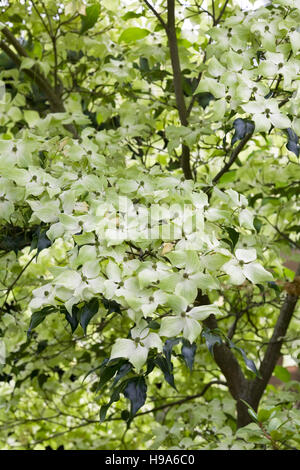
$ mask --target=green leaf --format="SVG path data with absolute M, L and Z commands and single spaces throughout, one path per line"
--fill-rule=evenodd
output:
M 255 217 L 253 221 L 253 224 L 255 229 L 257 233 L 259 233 L 261 229 L 263 224 L 262 223 L 259 218 Z
M 132 28 L 128 28 L 123 31 L 119 38 L 119 43 L 123 42 L 128 43 L 134 42 L 138 40 L 142 39 L 150 34 L 150 31 L 146 29 L 142 28 L 134 27 L 130 27 Z
M 244 403 L 248 410 L 249 415 L 252 417 L 255 422 L 258 422 L 258 418 L 257 414 L 251 406 L 244 400 L 240 398 L 240 402 L 241 401 Z
M 80 34 L 84 33 L 95 25 L 98 19 L 100 12 L 100 4 L 95 4 L 91 6 L 86 8 L 86 12 L 85 15 L 80 15 L 81 19 L 81 27 Z
M 231 182 L 235 181 L 237 170 L 228 170 L 219 180 L 219 184 L 231 183 Z
M 271 409 L 260 409 L 258 412 L 258 421 L 261 422 L 267 421 L 273 412 L 275 410 Z
M 126 14 L 121 17 L 124 21 L 127 21 L 129 19 L 138 18 L 144 15 L 142 13 L 128 12 Z
M 277 378 L 283 382 L 287 383 L 288 382 L 291 380 L 291 376 L 289 372 L 286 368 L 279 365 L 276 365 L 274 369 L 274 374 Z
M 250 408 L 248 408 L 248 412 L 251 417 L 257 422 L 258 420 L 257 414 Z
M 29 126 L 29 127 L 33 127 L 39 122 L 40 118 L 39 114 L 37 111 L 25 110 L 24 112 L 24 116 L 25 120 Z
M 38 376 L 38 383 L 40 388 L 42 388 L 44 383 L 47 381 L 50 376 L 48 375 L 50 374 L 48 374 L 43 373 Z

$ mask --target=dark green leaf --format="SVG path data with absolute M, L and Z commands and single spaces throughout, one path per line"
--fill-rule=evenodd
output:
M 29 337 L 33 329 L 35 329 L 39 324 L 43 322 L 47 315 L 48 315 L 54 312 L 55 308 L 51 306 L 46 306 L 48 307 L 44 307 L 43 309 L 33 313 L 31 317 L 30 324 L 29 328 L 27 332 L 28 337 Z
M 30 380 L 32 380 L 36 377 L 37 377 L 39 373 L 39 369 L 34 369 L 30 374 Z
M 187 77 L 184 76 L 182 82 L 183 89 L 185 96 L 192 96 L 194 92 L 197 87 L 198 83 L 198 81 L 196 77 L 193 78 Z
M 124 421 L 128 421 L 130 417 L 130 412 L 129 414 L 128 410 L 123 410 L 121 413 L 121 417 Z
M 195 355 L 197 347 L 195 343 L 191 344 L 187 341 L 184 341 L 181 352 L 188 368 L 192 371 L 194 362 Z
M 46 234 L 47 229 L 43 228 L 40 225 L 34 233 L 33 236 L 31 243 L 31 250 L 36 249 L 37 249 L 37 254 L 39 254 L 42 250 L 50 247 L 52 243 L 49 239 Z
M 205 339 L 207 347 L 212 356 L 214 357 L 213 349 L 216 343 L 217 344 L 222 344 L 222 338 L 219 336 L 215 334 L 214 334 L 209 330 L 203 330 L 202 335 Z
M 232 250 L 232 241 L 228 239 L 224 238 L 221 238 L 223 239 L 219 239 L 229 245 Z
M 160 324 L 157 321 L 153 320 L 149 322 L 148 327 L 154 330 L 158 330 L 160 328 Z
M 148 59 L 144 57 L 140 57 L 140 70 L 143 72 L 148 72 L 150 70 L 149 65 Z
M 98 299 L 94 298 L 93 298 L 83 306 L 80 312 L 80 323 L 83 329 L 84 333 L 85 334 L 86 334 L 86 330 L 88 325 L 90 321 L 93 317 L 98 311 L 99 307 L 99 303 Z
M 115 301 L 113 300 L 109 300 L 103 297 L 102 302 L 104 306 L 107 310 L 107 314 L 114 313 L 114 312 L 117 313 L 121 314 L 121 305 Z
M 146 400 L 147 392 L 147 388 L 144 377 L 136 377 L 129 380 L 124 390 L 124 396 L 130 400 L 131 404 L 131 417 L 133 417 L 137 412 L 144 404 Z
M 40 388 L 42 388 L 44 383 L 48 380 L 49 376 L 48 374 L 43 373 L 38 376 L 38 383 Z
M 69 314 L 69 312 L 65 311 L 65 315 L 66 319 L 70 325 L 71 327 L 72 333 L 74 333 L 79 323 L 79 318 L 80 310 L 77 306 L 73 306 L 72 311 L 72 315 Z
M 49 239 L 46 234 L 46 230 L 41 230 L 39 233 L 39 235 L 37 243 L 37 251 L 38 253 L 44 249 L 48 248 L 50 247 L 52 243 Z
M 172 373 L 173 367 L 172 363 L 167 361 L 167 359 L 160 355 L 158 355 L 155 360 L 155 365 L 161 369 L 164 375 L 166 381 L 176 390 L 173 373 L 173 371 Z
M 277 282 L 271 281 L 267 283 L 269 284 L 268 285 L 271 289 L 275 290 L 276 293 L 279 294 L 281 293 L 281 289 L 280 288 L 276 283 Z
M 260 374 L 256 367 L 254 362 L 250 359 L 247 356 L 245 352 L 242 348 L 238 347 L 231 341 L 229 341 L 229 344 L 231 348 L 237 350 L 242 356 L 244 360 L 246 367 L 251 371 L 258 377 L 260 377 Z
M 108 410 L 110 406 L 110 404 L 105 404 L 107 405 L 102 405 L 100 409 L 100 421 L 101 423 L 105 421 L 106 415 Z
M 211 100 L 215 100 L 215 97 L 209 92 L 200 92 L 202 93 L 198 93 L 197 92 L 196 99 L 200 106 L 204 109 L 208 106 Z
M 86 374 L 83 379 L 83 383 L 84 381 L 89 375 L 97 370 L 102 369 L 104 367 L 105 367 L 109 360 L 106 358 L 105 358 L 102 363 L 98 366 L 94 368 L 93 367 L 90 371 L 89 370 Z
M 37 349 L 37 354 L 39 354 L 45 350 L 47 348 L 48 344 L 48 340 L 42 340 L 38 342 Z
M 132 365 L 128 362 L 124 363 L 126 364 L 122 364 L 117 373 L 112 386 L 114 387 L 120 379 L 121 379 L 131 371 L 132 367 Z
M 288 141 L 286 145 L 287 149 L 292 152 L 298 157 L 299 157 L 300 146 L 299 145 L 299 138 L 295 132 L 291 128 L 287 128 L 286 131 L 288 135 Z
M 251 121 L 244 119 L 238 118 L 233 122 L 234 130 L 235 128 L 235 133 L 232 138 L 231 143 L 232 146 L 236 141 L 243 139 L 245 136 L 254 132 L 255 126 Z
M 119 368 L 119 364 L 116 364 L 112 366 L 106 366 L 100 376 L 100 380 L 97 388 L 97 392 L 101 390 L 104 386 L 115 374 Z
M 232 248 L 234 249 L 238 241 L 239 237 L 240 234 L 234 229 L 230 227 L 225 227 L 226 230 L 229 236 L 232 243 Z
M 111 405 L 113 403 L 119 400 L 120 398 L 120 394 L 124 389 L 127 383 L 127 381 L 125 380 L 117 387 L 113 390 L 110 401 L 109 402 L 107 405 L 103 405 L 100 410 L 100 422 L 102 422 L 105 420 L 107 411 Z
M 171 364 L 171 356 L 173 347 L 178 344 L 181 340 L 181 338 L 173 338 L 175 339 L 166 340 L 166 341 L 163 348 L 163 352 L 166 358 L 168 363 Z
M 253 221 L 253 223 L 254 227 L 258 234 L 260 232 L 262 225 L 262 223 L 256 216 Z

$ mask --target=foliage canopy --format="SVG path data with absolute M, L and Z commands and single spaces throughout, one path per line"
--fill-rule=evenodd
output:
M 0 448 L 129 449 L 299 449 L 299 383 L 291 382 L 287 369 L 276 364 L 282 353 L 300 362 L 299 318 L 296 305 L 300 290 L 300 271 L 285 267 L 287 257 L 299 262 L 299 163 L 300 109 L 299 79 L 300 63 L 300 6 L 298 0 L 277 0 L 257 9 L 241 9 L 238 1 L 127 1 L 117 0 L 87 1 L 1 1 L 0 46 L 0 267 Z M 278 390 L 268 384 L 273 371 L 285 385 Z

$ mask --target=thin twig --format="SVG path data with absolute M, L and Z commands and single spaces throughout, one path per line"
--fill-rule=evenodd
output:
M 22 269 L 21 271 L 16 278 L 8 288 L 6 292 L 5 301 L 4 299 L 4 304 L 5 304 L 8 298 L 9 294 L 12 290 L 24 272 L 34 259 L 37 255 L 38 254 L 34 254 L 32 257 L 26 264 Z M 1 312 L 3 308 L 2 306 L 1 310 Z
M 213 179 L 211 183 L 216 184 L 223 175 L 225 173 L 228 171 L 237 158 L 239 154 L 243 149 L 248 141 L 249 141 L 253 134 L 254 133 L 249 133 L 244 137 L 234 149 L 232 152 L 230 159 L 228 161 L 224 166 L 217 174 Z
M 165 22 L 162 18 L 161 16 L 155 9 L 147 0 L 143 0 L 151 11 L 152 11 L 164 28 L 166 30 L 167 30 L 167 26 Z

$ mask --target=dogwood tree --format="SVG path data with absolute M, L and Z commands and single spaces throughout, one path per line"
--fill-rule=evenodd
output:
M 151 448 L 298 448 L 300 415 L 293 405 L 300 388 L 290 383 L 287 370 L 275 364 L 283 353 L 299 360 L 300 347 L 296 306 L 300 290 L 300 270 L 286 268 L 286 259 L 299 260 L 299 136 L 300 6 L 298 0 L 277 0 L 254 10 L 250 3 L 231 1 L 83 1 L 2 1 L 0 32 L 1 64 L 0 142 L 1 384 L 1 447 L 54 448 Z M 291 388 L 277 393 L 267 385 L 274 371 Z

